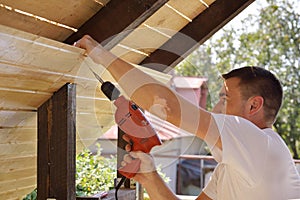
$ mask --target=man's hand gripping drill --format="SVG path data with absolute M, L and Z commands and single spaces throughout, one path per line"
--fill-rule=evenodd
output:
M 115 114 L 115 120 L 120 129 L 126 134 L 127 141 L 129 141 L 131 145 L 131 151 L 141 151 L 145 153 L 150 153 L 152 147 L 157 145 L 161 145 L 161 141 L 153 128 L 139 107 L 133 102 L 120 95 L 119 91 L 113 84 L 109 82 L 105 82 L 91 69 L 90 69 L 101 84 L 101 89 L 106 96 L 112 101 L 117 108 Z M 118 171 L 119 173 L 127 178 L 131 178 L 135 176 L 138 171 L 139 171 L 141 163 L 140 159 L 136 159 L 131 156 L 131 160 L 126 165 L 119 168 Z
M 131 151 L 141 151 L 145 153 L 150 153 L 152 147 L 157 145 L 161 145 L 161 142 L 157 135 L 155 131 L 149 122 L 145 117 L 144 114 L 138 106 L 131 101 L 128 100 L 121 96 L 113 103 L 116 105 L 117 109 L 115 113 L 115 118 L 116 122 L 122 131 L 126 133 L 126 137 L 129 139 L 131 146 Z M 122 167 L 118 169 L 119 173 L 128 178 L 132 178 L 139 171 L 141 162 L 139 159 L 132 159 L 131 162 Z

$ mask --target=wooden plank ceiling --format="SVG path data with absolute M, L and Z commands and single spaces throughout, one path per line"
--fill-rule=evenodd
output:
M 187 55 L 193 49 L 203 42 L 237 14 L 250 4 L 252 0 L 154 0 L 78 0 L 74 1 L 58 0 L 22 1 L 0 0 L 0 197 L 4 199 L 19 199 L 32 190 L 36 185 L 36 135 L 37 108 L 65 83 L 70 82 L 77 84 L 77 130 L 78 150 L 92 143 L 114 124 L 112 114 L 114 110 L 111 104 L 98 90 L 98 83 L 88 70 L 89 66 L 99 73 L 106 80 L 114 81 L 111 76 L 85 56 L 83 50 L 69 45 L 85 34 L 90 34 L 111 51 L 129 62 L 146 66 L 141 68 L 162 82 L 167 82 L 170 78 L 166 73 Z

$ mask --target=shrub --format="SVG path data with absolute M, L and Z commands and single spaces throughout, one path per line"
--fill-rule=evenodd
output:
M 114 179 L 116 176 L 116 156 L 112 156 L 108 158 L 101 156 L 101 149 L 99 148 L 98 152 L 94 155 L 90 150 L 86 149 L 81 153 L 77 155 L 76 160 L 76 196 L 89 196 L 100 192 L 101 191 L 107 191 L 114 186 Z
M 107 191 L 114 186 L 114 179 L 116 176 L 116 156 L 112 156 L 108 158 L 101 156 L 101 150 L 99 146 L 97 153 L 93 154 L 89 149 L 85 149 L 80 153 L 76 157 L 76 196 L 90 196 L 97 193 L 101 191 Z M 31 193 L 27 194 L 22 200 L 37 200 L 37 189 L 34 189 Z
M 117 160 L 116 156 L 111 156 L 110 158 L 106 158 L 101 155 L 101 149 L 102 148 L 98 147 L 99 150 L 94 155 L 89 149 L 85 149 L 80 153 L 76 157 L 76 196 L 90 196 L 98 193 L 102 191 L 107 191 L 114 187 L 114 178 L 116 177 L 117 171 L 116 173 Z M 29 194 L 22 200 L 37 200 L 37 189 L 35 189 Z M 167 183 L 170 181 L 170 178 L 165 175 L 165 174 L 161 172 L 161 168 L 159 165 L 157 168 L 158 172 Z M 147 194 L 145 194 L 145 199 L 147 199 Z
M 26 195 L 27 196 L 22 199 L 24 200 L 36 200 L 37 198 L 37 188 L 35 188 L 32 192 Z

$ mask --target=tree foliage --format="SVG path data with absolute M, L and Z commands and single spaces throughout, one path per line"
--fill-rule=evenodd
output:
M 211 39 L 204 44 L 185 61 L 176 68 L 177 73 L 184 75 L 197 75 L 206 76 L 211 80 L 208 84 L 214 84 L 215 78 L 218 71 L 222 73 L 231 68 L 240 67 L 248 65 L 254 65 L 263 67 L 274 72 L 280 80 L 283 86 L 284 92 L 284 99 L 282 107 L 274 126 L 290 148 L 294 158 L 299 158 L 300 150 L 300 90 L 299 86 L 300 76 L 299 66 L 300 60 L 300 16 L 297 12 L 297 3 L 292 0 L 267 0 L 266 5 L 261 7 L 258 11 L 259 15 L 250 15 L 242 21 L 242 25 L 238 27 L 232 26 L 222 32 L 220 37 Z M 193 73 L 190 68 L 196 68 Z M 186 63 L 193 62 L 193 66 Z M 212 95 L 216 90 L 211 90 Z M 209 86 L 215 88 L 217 86 Z

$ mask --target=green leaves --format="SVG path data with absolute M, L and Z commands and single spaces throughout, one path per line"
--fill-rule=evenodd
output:
M 37 198 L 37 189 L 35 188 L 31 193 L 26 195 L 27 196 L 22 199 L 24 200 L 36 200 Z
M 114 179 L 117 173 L 116 170 L 117 163 L 116 165 L 116 156 L 112 156 L 108 158 L 101 156 L 101 150 L 99 145 L 98 150 L 94 155 L 89 149 L 85 149 L 80 153 L 76 156 L 76 196 L 90 196 L 97 193 L 101 191 L 107 191 L 114 186 Z M 31 193 L 26 196 L 23 200 L 37 200 L 37 189 L 34 189 Z
M 92 152 L 87 149 L 83 150 L 83 152 L 77 155 L 76 160 L 76 196 L 89 196 L 97 193 L 101 191 L 108 191 L 112 187 L 114 187 L 114 179 L 117 173 L 116 170 L 116 157 L 112 155 L 109 159 L 102 156 L 100 147 L 98 151 L 94 156 Z

